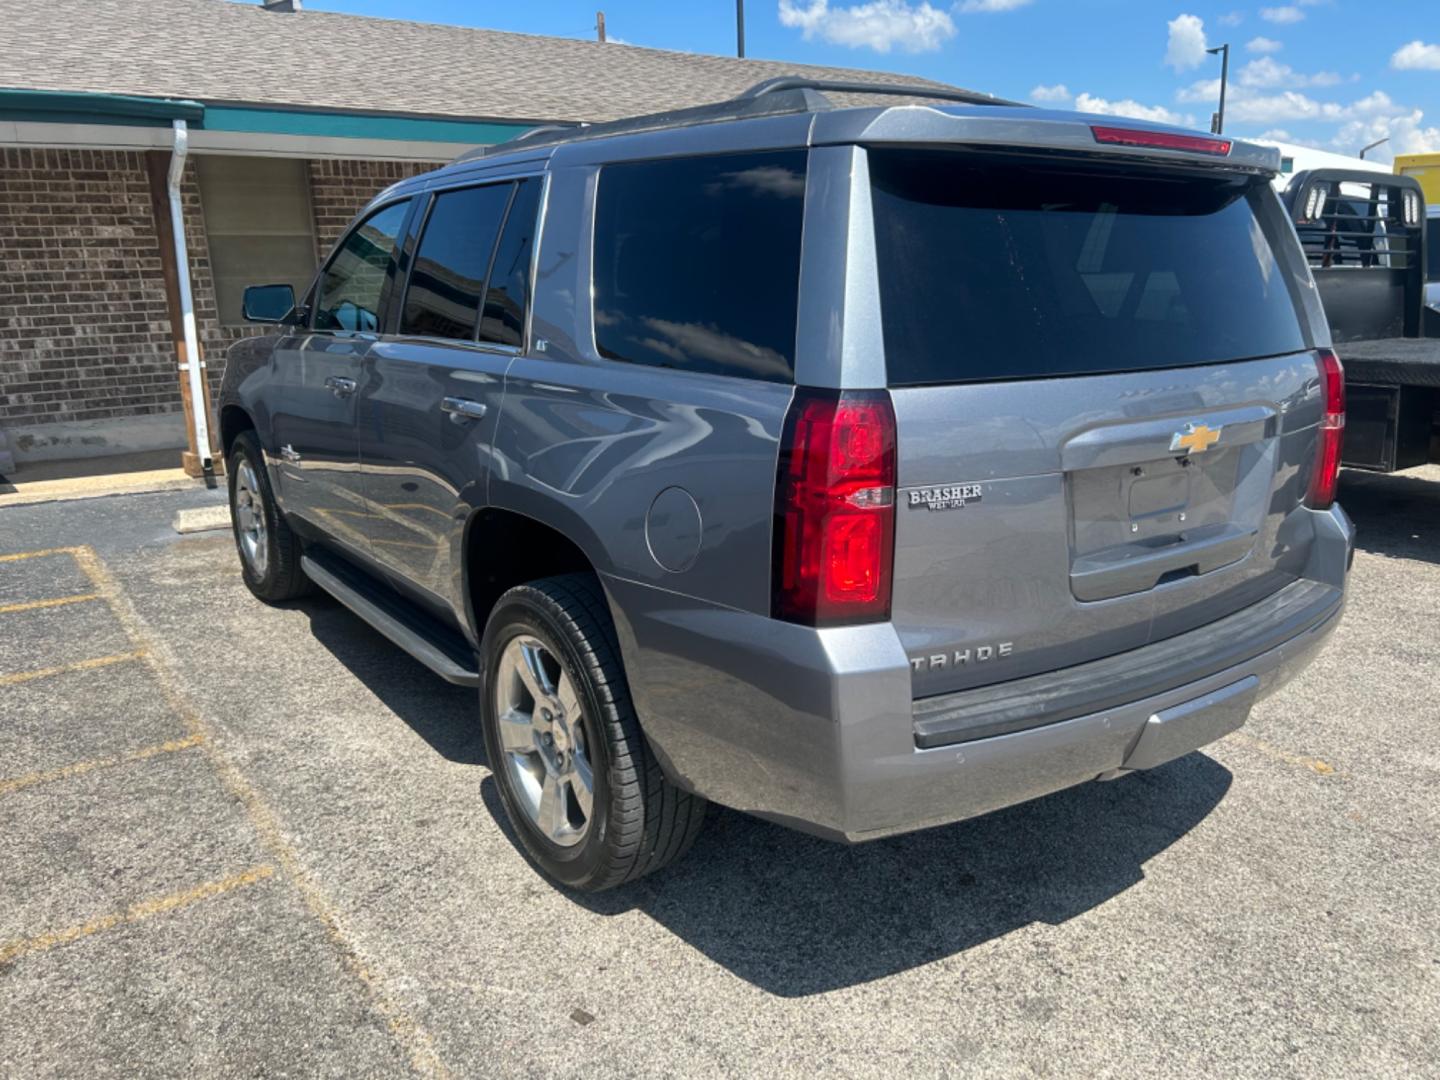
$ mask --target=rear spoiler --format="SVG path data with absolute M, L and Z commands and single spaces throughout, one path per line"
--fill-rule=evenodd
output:
M 1422 187 L 1414 178 L 1364 170 L 1322 168 L 1297 172 L 1281 195 L 1318 286 L 1335 342 L 1393 337 L 1419 337 L 1423 332 L 1426 209 Z
M 916 108 L 855 109 L 816 113 L 811 131 L 811 145 L 950 145 L 1000 151 L 1064 152 L 1260 176 L 1270 179 L 1281 170 L 1281 155 L 1277 148 L 1250 143 L 1223 135 L 1202 134 L 1167 125 L 1113 116 L 1034 108 L 1018 109 L 960 105 Z

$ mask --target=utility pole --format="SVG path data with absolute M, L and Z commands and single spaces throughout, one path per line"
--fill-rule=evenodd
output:
M 740 59 L 745 57 L 744 3 L 744 0 L 736 0 L 737 38 L 737 55 Z
M 1228 80 L 1228 65 L 1230 45 L 1226 43 L 1218 47 L 1206 49 L 1207 53 L 1214 55 L 1218 53 L 1222 55 L 1222 70 L 1220 82 L 1219 103 L 1219 108 L 1212 121 L 1212 134 L 1222 134 L 1224 121 L 1226 96 Z
M 605 15 L 603 11 L 598 11 L 596 17 L 596 27 L 599 43 L 606 43 Z

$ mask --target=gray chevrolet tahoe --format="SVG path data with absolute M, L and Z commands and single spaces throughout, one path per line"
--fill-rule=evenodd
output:
M 1344 415 L 1343 376 L 1300 244 L 1271 186 L 1277 151 L 1136 121 L 1010 106 L 958 92 L 945 101 L 834 108 L 826 85 L 785 78 L 711 107 L 584 128 L 538 131 L 385 190 L 363 211 L 298 301 L 287 285 L 249 289 L 246 315 L 274 328 L 232 348 L 220 401 L 234 524 L 244 581 L 265 602 L 323 588 L 445 680 L 476 687 L 488 759 L 504 808 L 532 861 L 562 884 L 594 891 L 652 872 L 689 848 L 711 802 L 849 842 L 953 822 L 1084 782 L 1155 767 L 1221 737 L 1313 656 L 1340 616 L 1354 530 L 1334 499 Z

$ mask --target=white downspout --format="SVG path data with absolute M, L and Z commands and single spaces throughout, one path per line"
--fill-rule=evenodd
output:
M 189 364 L 181 363 L 180 368 L 187 373 L 191 405 L 194 444 L 203 471 L 208 473 L 213 471 L 208 415 L 209 402 L 205 399 L 193 301 L 181 193 L 181 183 L 188 145 L 188 131 L 185 119 L 174 119 L 173 124 L 174 132 L 173 151 L 168 174 L 168 190 L 186 358 Z

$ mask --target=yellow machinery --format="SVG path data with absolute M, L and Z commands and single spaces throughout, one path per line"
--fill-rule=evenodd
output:
M 1418 154 L 1397 155 L 1394 160 L 1394 170 L 1396 174 L 1414 177 L 1421 185 L 1427 205 L 1440 205 L 1440 153 L 1424 153 Z

